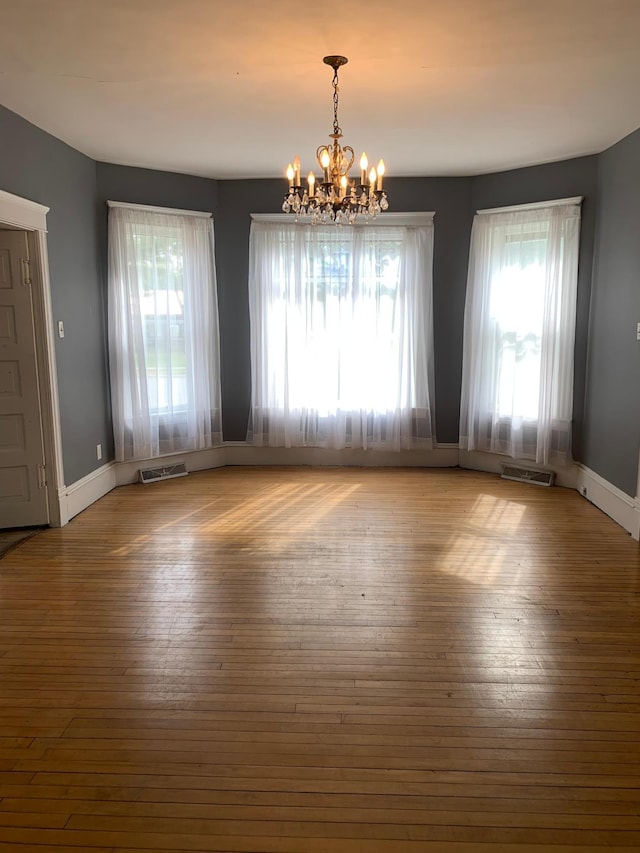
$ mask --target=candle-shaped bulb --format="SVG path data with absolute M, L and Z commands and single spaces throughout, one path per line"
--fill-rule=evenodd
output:
M 382 192 L 382 180 L 385 173 L 385 167 L 384 160 L 380 159 L 377 166 L 377 190 Z
M 300 186 L 300 171 L 301 165 L 299 157 L 296 155 L 294 159 L 293 165 L 294 173 L 294 180 L 295 186 Z
M 329 173 L 330 157 L 328 149 L 324 148 L 321 153 L 320 160 L 321 165 L 323 169 L 323 179 L 324 183 L 329 183 Z
M 344 197 L 346 195 L 347 183 L 348 183 L 346 175 L 342 175 L 340 179 L 341 193 L 341 197 Z
M 287 168 L 286 173 L 289 185 L 289 189 L 291 190 L 293 186 L 294 170 L 292 164 L 290 163 Z
M 372 193 L 375 189 L 377 176 L 376 170 L 373 166 L 369 173 L 369 178 L 370 190 Z
M 308 194 L 310 198 L 314 197 L 315 193 L 315 176 L 313 172 L 314 171 L 310 171 L 307 178 L 308 184 Z
M 368 160 L 367 156 L 364 151 L 360 158 L 361 180 L 361 186 L 366 184 L 368 164 Z

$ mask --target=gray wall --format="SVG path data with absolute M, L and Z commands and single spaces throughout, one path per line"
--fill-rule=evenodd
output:
M 99 162 L 96 164 L 97 186 L 97 200 L 99 208 L 101 224 L 106 226 L 107 216 L 106 202 L 109 200 L 174 208 L 214 212 L 217 204 L 217 181 L 190 175 L 123 166 Z
M 97 461 L 96 446 L 99 442 L 107 449 L 112 442 L 107 389 L 107 367 L 98 258 L 95 162 L 0 106 L 0 186 L 3 190 L 51 207 L 47 217 L 50 278 L 54 319 L 64 321 L 65 339 L 56 338 L 56 353 L 60 402 L 65 482 L 73 483 L 103 463 Z
M 584 464 L 631 496 L 635 496 L 640 444 L 640 343 L 636 339 L 636 325 L 640 318 L 640 211 L 637 204 L 640 194 L 640 129 L 599 156 L 598 183 L 598 212 L 593 277 L 585 415 L 585 443 Z
M 472 178 L 472 200 L 473 210 L 483 209 L 578 196 L 583 196 L 578 277 L 574 382 L 572 453 L 576 461 L 582 461 L 584 441 L 584 402 L 589 326 L 589 313 L 597 199 L 597 181 L 598 155 L 593 155 L 559 162 L 476 177 Z
M 221 213 L 216 219 L 216 261 L 218 274 L 222 371 L 222 398 L 223 432 L 225 440 L 240 441 L 246 438 L 250 393 L 249 317 L 247 285 L 250 213 L 266 213 L 279 211 L 282 201 L 284 180 L 283 179 L 218 181 L 218 196 Z

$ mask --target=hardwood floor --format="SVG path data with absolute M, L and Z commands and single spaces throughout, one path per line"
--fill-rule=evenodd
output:
M 575 492 L 515 484 L 490 475 L 454 470 L 286 469 L 224 468 L 158 484 L 117 489 L 60 530 L 47 529 L 0 560 L 0 851 L 122 853 L 194 851 L 246 851 L 250 853 L 447 853 L 637 851 L 640 847 L 640 560 L 637 542 Z

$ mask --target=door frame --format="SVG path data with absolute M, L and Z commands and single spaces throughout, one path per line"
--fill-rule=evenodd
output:
M 62 500 L 66 494 L 62 450 L 60 413 L 55 351 L 54 328 L 48 260 L 46 216 L 50 208 L 4 191 L 0 190 L 0 223 L 11 225 L 27 232 L 31 259 L 32 301 L 38 375 L 38 389 L 40 404 L 45 461 L 49 523 L 51 527 L 60 527 L 67 523 L 66 503 Z

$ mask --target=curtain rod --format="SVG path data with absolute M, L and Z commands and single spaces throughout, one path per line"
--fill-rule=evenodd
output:
M 479 215 L 509 212 L 514 212 L 541 209 L 551 207 L 571 205 L 578 205 L 583 201 L 583 196 L 578 196 L 569 198 L 546 201 L 534 203 L 500 207 L 489 209 L 482 209 L 475 211 Z
M 172 215 L 184 215 L 205 218 L 212 218 L 212 213 L 208 212 L 168 208 L 146 205 L 120 202 L 116 201 L 108 200 L 107 205 L 111 208 L 123 208 Z

